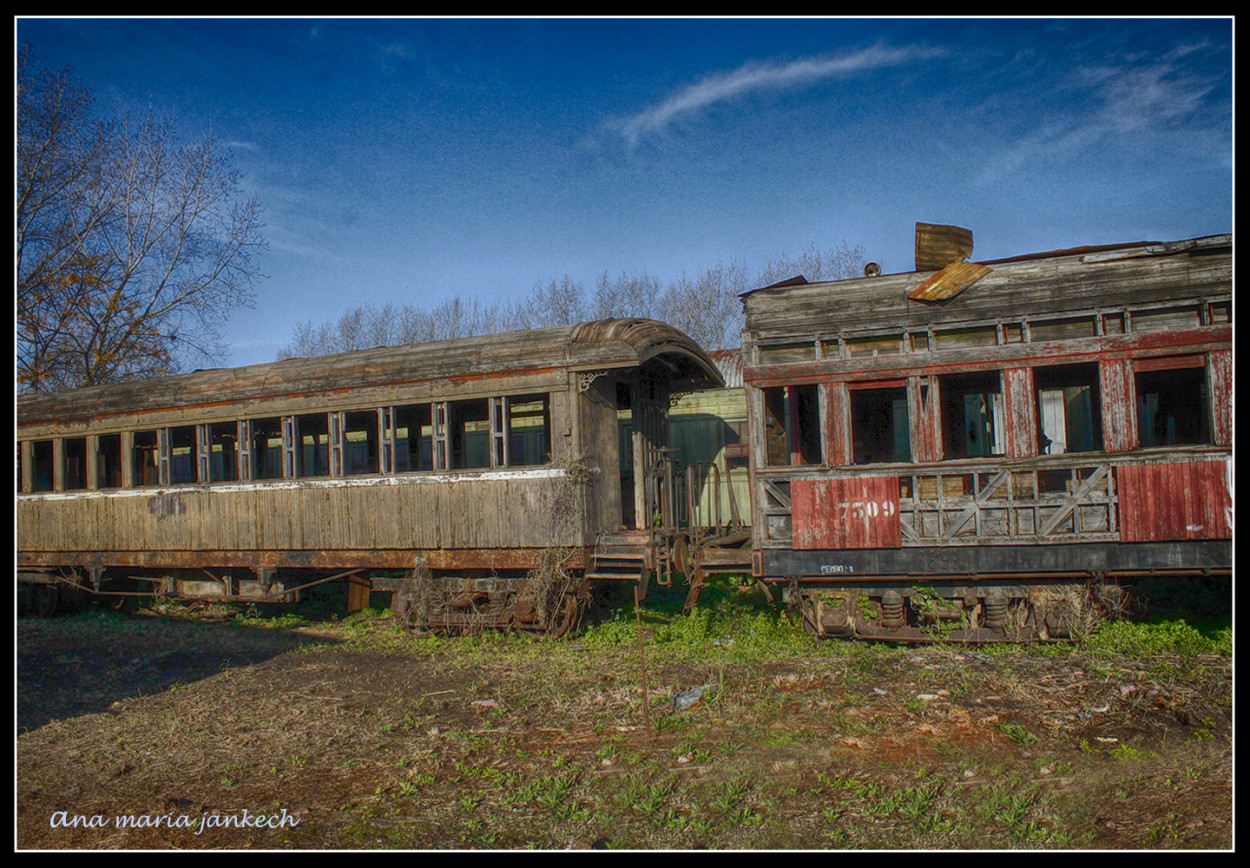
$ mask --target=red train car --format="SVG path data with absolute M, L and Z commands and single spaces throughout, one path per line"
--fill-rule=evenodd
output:
M 883 275 L 869 266 L 863 278 L 814 284 L 799 278 L 746 293 L 745 378 L 750 423 L 753 571 L 765 583 L 782 585 L 814 635 L 920 640 L 1059 639 L 1084 628 L 1098 608 L 1117 605 L 1119 582 L 1148 574 L 1187 577 L 1232 574 L 1232 236 L 1080 248 L 979 263 L 970 262 L 971 232 L 953 227 L 917 224 L 917 272 Z

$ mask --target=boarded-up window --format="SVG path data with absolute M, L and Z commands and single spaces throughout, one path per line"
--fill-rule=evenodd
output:
M 96 485 L 98 489 L 107 489 L 118 488 L 122 487 L 122 469 L 121 464 L 122 450 L 120 434 L 107 434 L 98 436 L 96 449 L 97 453 L 96 466 L 97 478 Z
M 893 388 L 857 388 L 850 391 L 852 443 L 853 460 L 856 465 L 886 462 L 908 462 L 912 461 L 908 416 L 907 391 L 905 385 Z
M 821 457 L 820 417 L 818 391 L 815 385 L 771 387 L 763 390 L 765 412 L 764 416 L 767 465 L 772 466 L 803 465 L 820 464 Z
M 278 479 L 283 478 L 283 445 L 281 419 L 277 417 L 250 420 L 250 442 L 253 480 Z
M 63 484 L 64 490 L 81 490 L 87 488 L 87 476 L 86 467 L 87 449 L 86 438 L 68 438 L 62 441 L 63 467 Z
M 1004 417 L 1000 375 L 996 372 L 953 375 L 940 377 L 941 409 L 944 452 L 944 459 L 956 459 L 1004 454 L 1002 423 Z
M 136 431 L 132 437 L 132 482 L 134 486 L 155 486 L 159 484 L 158 436 L 156 431 Z
M 1038 406 L 1038 445 L 1040 454 L 1059 454 L 1079 452 L 1102 451 L 1102 431 L 1098 368 L 1096 364 L 1037 368 L 1033 374 Z
M 1210 415 L 1205 367 L 1183 367 L 1174 369 L 1138 370 L 1136 374 L 1136 397 L 1140 446 L 1145 447 L 1211 443 Z

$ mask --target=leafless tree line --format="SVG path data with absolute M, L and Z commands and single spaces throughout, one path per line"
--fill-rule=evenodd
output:
M 781 254 L 770 258 L 754 273 L 743 262 L 716 263 L 693 275 L 684 272 L 667 283 L 648 273 L 599 276 L 592 290 L 568 276 L 536 283 L 528 295 L 516 301 L 488 302 L 458 296 L 428 309 L 410 304 L 365 304 L 352 308 L 335 321 L 298 323 L 288 344 L 280 349 L 278 358 L 309 357 L 323 354 L 578 323 L 598 319 L 635 317 L 660 320 L 679 328 L 704 347 L 711 349 L 738 346 L 743 325 L 740 293 L 802 274 L 809 280 L 832 280 L 858 276 L 865 260 L 863 246 L 849 246 L 844 240 L 839 246 L 823 250 L 811 244 L 797 256 Z

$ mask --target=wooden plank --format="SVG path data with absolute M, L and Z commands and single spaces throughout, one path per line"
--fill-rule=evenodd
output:
M 793 541 L 795 550 L 806 550 L 896 548 L 902 545 L 898 478 L 892 476 L 821 480 L 795 479 L 791 485 Z
M 1005 415 L 1005 429 L 1006 455 L 1010 458 L 1029 458 L 1039 454 L 1038 439 L 1037 405 L 1035 397 L 1033 368 L 1011 368 L 1001 371 L 1001 377 Z
M 1124 466 L 1117 468 L 1121 541 L 1134 542 L 1176 540 L 1231 539 L 1232 531 L 1231 523 L 1232 499 L 1226 461 L 1191 461 L 1174 463 Z
M 1212 438 L 1215 445 L 1225 447 L 1231 447 L 1233 435 L 1233 357 L 1231 349 L 1214 351 L 1209 354 L 1209 390 L 1213 414 Z
M 1099 365 L 1099 383 L 1102 405 L 1103 443 L 1106 452 L 1125 452 L 1137 447 L 1137 424 L 1134 377 L 1131 360 L 1106 360 Z

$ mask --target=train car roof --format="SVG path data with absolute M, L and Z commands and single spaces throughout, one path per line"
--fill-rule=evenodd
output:
M 43 394 L 21 394 L 17 399 L 18 425 L 55 420 L 68 421 L 97 415 L 235 402 L 278 396 L 422 382 L 459 377 L 499 377 L 528 372 L 564 369 L 572 372 L 637 367 L 662 358 L 665 370 L 681 390 L 718 387 L 724 384 L 717 367 L 700 346 L 678 329 L 660 322 L 641 319 L 611 319 L 578 324 L 364 350 L 307 358 L 295 358 L 234 368 L 223 368 Z
M 774 340 L 817 332 L 837 333 L 895 327 L 901 330 L 964 322 L 988 321 L 1003 317 L 1032 316 L 1093 308 L 1109 309 L 1152 302 L 1230 293 L 1232 235 L 1218 235 L 1173 242 L 1142 242 L 1074 248 L 986 261 L 953 263 L 940 271 L 919 271 L 813 283 L 800 276 L 741 294 L 747 313 L 747 329 L 759 339 Z

